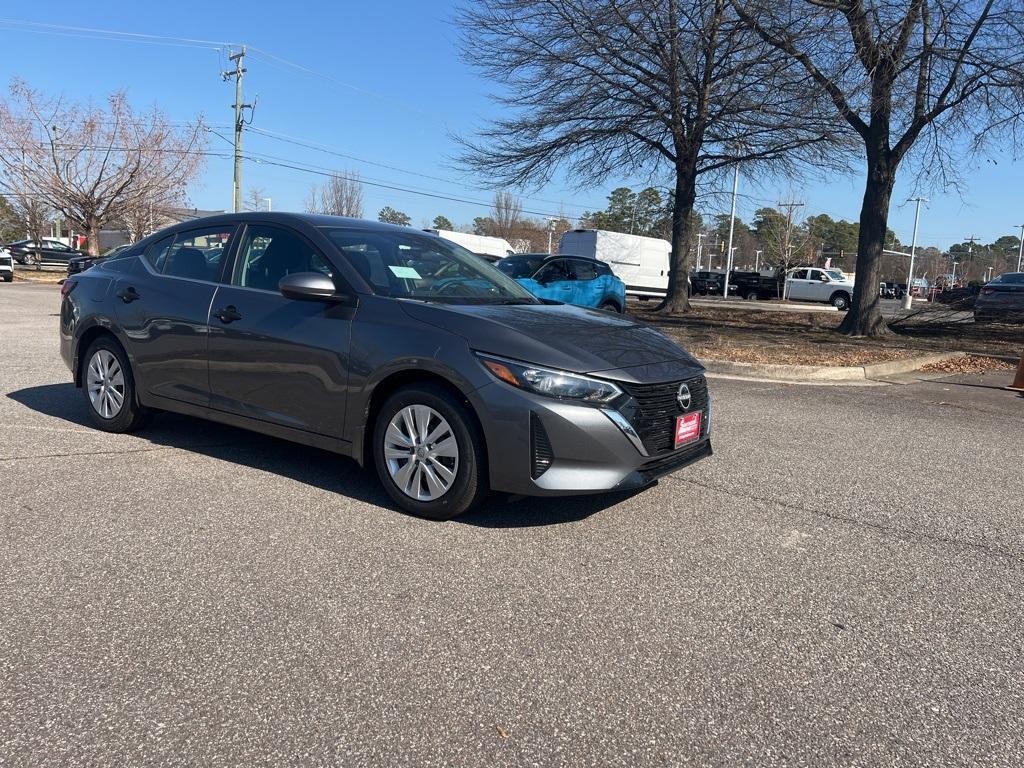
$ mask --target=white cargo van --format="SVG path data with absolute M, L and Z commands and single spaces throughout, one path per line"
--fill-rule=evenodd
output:
M 559 245 L 559 254 L 581 256 L 597 259 L 608 264 L 614 273 L 624 282 L 627 295 L 643 298 L 664 297 L 667 291 L 671 246 L 669 242 L 661 239 L 600 230 L 578 229 L 563 233 Z
M 435 234 L 442 238 L 455 243 L 478 255 L 492 257 L 492 261 L 513 254 L 514 250 L 509 242 L 502 238 L 477 235 L 469 233 L 432 229 L 425 229 L 424 231 Z

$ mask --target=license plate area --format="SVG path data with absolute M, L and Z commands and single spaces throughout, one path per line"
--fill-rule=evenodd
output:
M 695 412 L 676 417 L 674 437 L 674 449 L 677 449 L 698 439 L 701 431 L 701 412 Z

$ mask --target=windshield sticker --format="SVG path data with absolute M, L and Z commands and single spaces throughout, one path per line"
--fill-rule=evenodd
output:
M 406 278 L 420 280 L 422 278 L 414 268 L 410 267 L 393 266 L 389 265 L 390 270 L 397 278 Z

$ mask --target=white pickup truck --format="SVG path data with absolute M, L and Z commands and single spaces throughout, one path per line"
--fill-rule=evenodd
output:
M 786 296 L 789 300 L 830 303 L 841 311 L 848 309 L 852 301 L 854 282 L 837 269 L 830 269 L 807 267 L 802 267 L 788 271 L 786 283 Z

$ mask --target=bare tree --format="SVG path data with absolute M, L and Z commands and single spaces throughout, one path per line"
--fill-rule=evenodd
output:
M 319 189 L 312 185 L 306 200 L 306 212 L 357 218 L 363 218 L 363 189 L 358 172 L 348 171 L 343 174 L 333 174 Z
M 495 193 L 491 215 L 495 236 L 509 239 L 513 237 L 520 224 L 522 213 L 522 202 L 510 192 L 503 190 Z
M 727 0 L 478 0 L 461 10 L 462 46 L 467 61 L 506 87 L 498 102 L 512 110 L 512 116 L 495 121 L 475 140 L 463 139 L 463 164 L 499 185 L 545 184 L 559 167 L 580 186 L 605 181 L 609 176 L 650 177 L 668 172 L 672 177 L 672 262 L 665 311 L 686 311 L 691 217 L 700 184 L 707 189 L 738 161 L 748 177 L 770 168 L 783 173 L 793 172 L 806 154 L 793 153 L 797 149 L 825 148 L 831 139 L 817 124 L 816 96 L 807 78 L 790 60 L 740 25 Z
M 990 140 L 1016 135 L 1024 109 L 1024 27 L 1018 0 L 729 0 L 742 19 L 761 39 L 799 64 L 831 102 L 838 126 L 863 144 L 866 162 L 866 183 L 860 218 L 856 285 L 852 306 L 839 330 L 851 335 L 881 335 L 888 331 L 878 303 L 878 286 L 891 197 L 900 164 L 913 150 L 923 179 L 955 182 L 957 174 L 956 154 L 968 145 L 973 151 L 991 145 Z
M 258 212 L 265 209 L 265 202 L 268 198 L 266 189 L 262 187 L 250 187 L 246 196 L 246 201 L 243 208 L 248 211 Z
M 53 216 L 53 210 L 45 199 L 32 193 L 27 186 L 21 184 L 18 191 L 12 191 L 7 197 L 10 208 L 11 224 L 17 222 L 20 237 L 27 234 L 28 238 L 38 243 L 48 235 Z M 41 255 L 37 250 L 29 257 L 38 268 L 41 262 Z
M 185 200 L 187 187 L 203 166 L 204 133 L 201 120 L 183 129 L 177 128 L 156 108 L 145 114 L 135 114 L 122 92 L 111 95 L 103 106 L 67 104 L 61 99 L 47 98 L 18 80 L 12 84 L 10 101 L 0 103 L 0 187 L 13 193 L 30 191 L 66 219 L 71 226 L 86 236 L 90 254 L 99 254 L 99 232 L 107 223 L 124 218 L 130 209 L 142 205 L 182 204 Z

